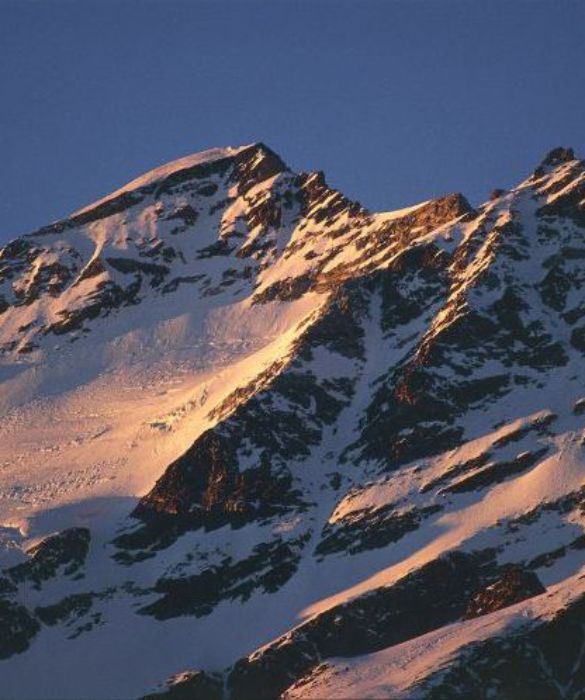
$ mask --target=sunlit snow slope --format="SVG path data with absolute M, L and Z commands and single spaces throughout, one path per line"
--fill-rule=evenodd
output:
M 294 173 L 263 143 L 198 153 L 152 171 L 69 217 L 7 244 L 0 255 L 0 697 L 123 698 L 147 694 L 240 700 L 285 697 L 579 698 L 585 675 L 585 531 L 585 388 L 582 377 L 585 330 L 585 165 L 568 149 L 554 149 L 529 178 L 474 209 L 457 193 L 394 212 L 372 213 L 327 186 L 322 173 Z M 571 649 L 562 658 L 555 651 L 561 640 Z

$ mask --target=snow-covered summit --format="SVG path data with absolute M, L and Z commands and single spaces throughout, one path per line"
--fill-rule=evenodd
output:
M 462 197 L 452 195 L 392 213 L 372 214 L 328 186 L 322 173 L 293 173 L 272 150 L 260 143 L 238 148 L 214 149 L 160 167 L 69 217 L 12 242 L 0 250 L 0 309 L 3 313 L 0 328 L 0 353 L 31 356 L 32 362 L 51 351 L 55 336 L 65 336 L 67 345 L 81 340 L 101 318 L 116 316 L 103 327 L 105 333 L 144 328 L 140 304 L 149 303 L 151 322 L 172 312 L 175 303 L 181 314 L 187 311 L 196 322 L 205 321 L 209 308 L 233 298 L 255 302 L 296 299 L 341 271 L 348 277 L 383 263 L 409 228 L 420 233 L 472 211 Z M 199 298 L 198 310 L 185 300 Z
M 49 685 L 55 697 L 135 697 L 157 688 L 171 697 L 251 698 L 388 696 L 414 698 L 539 696 L 576 698 L 585 669 L 581 652 L 584 602 L 585 395 L 581 380 L 585 341 L 585 166 L 567 148 L 551 152 L 540 170 L 475 209 L 457 192 L 393 212 L 374 213 L 329 187 L 322 173 L 294 173 L 266 146 L 254 144 L 240 149 L 215 150 L 160 168 L 68 218 L 7 244 L 0 252 L 0 626 L 0 676 L 3 691 L 12 697 L 41 697 Z M 566 663 L 555 651 L 568 638 Z
M 73 217 L 96 207 L 105 202 L 115 198 L 122 194 L 141 189 L 162 181 L 174 174 L 204 164 L 211 163 L 236 156 L 244 151 L 254 149 L 260 149 L 263 144 L 254 143 L 236 147 L 213 148 L 182 157 L 155 168 L 139 176 L 117 190 L 73 213 Z

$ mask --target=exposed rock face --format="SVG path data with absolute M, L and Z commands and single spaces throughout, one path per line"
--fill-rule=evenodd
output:
M 534 616 L 536 601 L 518 607 L 518 619 L 513 623 L 510 615 L 489 616 L 495 619 L 483 618 L 478 626 L 472 621 L 454 626 L 401 646 L 401 654 L 374 655 L 362 658 L 350 666 L 339 661 L 322 663 L 292 686 L 281 697 L 286 700 L 324 697 L 327 692 L 335 691 L 342 697 L 367 697 L 370 693 L 390 697 L 395 687 L 385 676 L 385 666 L 398 664 L 403 672 L 405 659 L 414 653 L 418 668 L 423 671 L 406 690 L 405 696 L 413 700 L 424 697 L 434 700 L 469 699 L 486 700 L 495 697 L 505 700 L 560 700 L 564 698 L 579 700 L 582 696 L 585 668 L 582 651 L 585 640 L 583 629 L 584 602 L 581 593 L 540 618 Z M 437 645 L 442 642 L 450 647 L 448 663 L 438 663 L 429 674 L 424 658 L 441 652 Z
M 164 481 L 158 483 L 153 490 L 139 505 L 136 511 L 137 515 L 150 511 L 179 515 L 186 515 L 199 511 L 211 511 L 218 509 L 228 512 L 235 510 L 235 500 L 232 494 L 237 487 L 234 482 L 237 471 L 234 449 L 227 440 L 209 430 L 186 453 L 170 466 Z
M 581 597 L 555 613 L 529 626 L 520 626 L 518 630 L 505 635 L 473 643 L 461 649 L 448 669 L 433 675 L 417 687 L 417 692 L 432 700 L 443 700 L 475 698 L 482 700 L 495 696 L 504 700 L 559 700 L 566 698 L 581 700 L 585 683 L 585 665 L 582 652 L 585 641 L 582 622 L 585 618 L 585 600 Z
M 458 619 L 463 613 L 474 586 L 494 570 L 490 552 L 472 556 L 457 553 L 438 559 L 406 577 L 396 585 L 380 589 L 340 606 L 332 608 L 290 632 L 247 659 L 243 659 L 235 664 L 228 677 L 229 696 L 238 700 L 254 697 L 264 700 L 274 700 L 297 678 L 307 673 L 320 662 L 330 657 L 350 657 L 369 653 L 407 640 Z
M 0 580 L 0 659 L 24 652 L 41 629 L 40 621 L 45 622 L 42 617 L 29 610 L 23 602 L 27 603 L 27 586 L 40 590 L 44 584 L 58 577 L 72 577 L 80 570 L 87 556 L 90 539 L 89 529 L 83 528 L 71 528 L 46 538 L 28 550 L 29 559 L 23 563 L 4 569 Z
M 31 641 L 38 632 L 40 628 L 38 621 L 28 612 L 26 608 L 11 601 L 0 599 L 0 628 L 3 632 L 0 636 L 0 659 L 7 658 L 15 654 L 24 652 L 29 646 Z
M 292 489 L 290 477 L 271 474 L 268 464 L 249 469 L 242 473 L 238 471 L 234 447 L 227 438 L 216 432 L 208 431 L 181 457 L 170 467 L 151 492 L 141 500 L 133 514 L 146 520 L 157 514 L 178 516 L 194 526 L 220 526 L 228 522 L 238 523 L 254 517 L 266 517 L 282 511 L 298 502 Z
M 315 554 L 323 556 L 334 553 L 354 554 L 368 550 L 382 548 L 401 539 L 406 534 L 416 530 L 420 527 L 422 520 L 442 510 L 442 506 L 438 504 L 419 509 L 410 508 L 403 511 L 397 510 L 393 503 L 379 508 L 368 508 L 361 511 L 354 511 L 333 525 L 326 525 L 322 533 L 322 538 L 315 550 Z
M 542 166 L 554 166 L 562 163 L 569 162 L 575 159 L 574 151 L 572 148 L 558 147 L 551 150 L 542 161 Z
M 68 575 L 74 574 L 83 565 L 89 549 L 90 533 L 87 528 L 71 528 L 51 536 L 43 540 L 28 551 L 29 560 L 5 570 L 5 574 L 13 581 L 17 583 L 29 581 L 39 588 L 43 582 L 53 577 L 61 567 L 63 574 Z
M 436 561 L 404 579 L 399 585 L 378 590 L 342 606 L 335 607 L 304 624 L 250 657 L 237 662 L 227 677 L 229 697 L 241 700 L 253 697 L 265 700 L 276 700 L 290 685 L 293 680 L 311 673 L 328 658 L 351 657 L 366 654 L 411 639 L 462 617 L 470 618 L 499 610 L 545 591 L 535 574 L 517 569 L 509 570 L 493 582 L 497 570 L 490 552 L 472 556 L 456 553 Z M 482 593 L 471 598 L 473 587 L 482 579 L 493 580 Z
M 536 595 L 540 595 L 546 591 L 535 573 L 531 571 L 527 571 L 517 567 L 513 567 L 500 578 L 475 596 L 466 610 L 465 618 L 469 619 L 493 612 Z
M 162 578 L 157 581 L 153 590 L 163 596 L 139 612 L 163 620 L 189 615 L 200 617 L 209 615 L 222 600 L 247 600 L 254 591 L 273 593 L 287 583 L 297 570 L 303 548 L 308 539 L 307 535 L 287 542 L 280 539 L 270 544 L 261 544 L 254 548 L 252 555 L 235 563 L 229 558 L 223 561 L 220 565 L 207 568 L 201 574 L 177 578 Z

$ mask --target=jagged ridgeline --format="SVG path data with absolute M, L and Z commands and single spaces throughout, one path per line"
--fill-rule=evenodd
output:
M 554 149 L 528 178 L 474 209 L 461 194 L 449 194 L 395 212 L 373 213 L 328 186 L 322 173 L 294 173 L 268 146 L 256 144 L 203 152 L 155 169 L 94 204 L 7 245 L 0 252 L 0 435 L 4 446 L 0 467 L 0 677 L 9 697 L 37 697 L 47 688 L 57 697 L 291 698 L 585 698 L 585 596 L 585 387 L 581 378 L 585 348 L 585 165 L 569 148 Z

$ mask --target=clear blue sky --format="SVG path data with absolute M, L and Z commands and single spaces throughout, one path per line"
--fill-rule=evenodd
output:
M 0 0 L 0 239 L 4 240 L 64 216 L 152 167 L 185 154 L 215 146 L 265 141 L 295 169 L 324 169 L 329 182 L 372 209 L 397 208 L 450 191 L 462 191 L 477 202 L 498 186 L 509 186 L 520 180 L 553 145 L 571 145 L 585 158 L 585 2 L 581 0 L 407 0 L 215 1 L 92 0 Z

